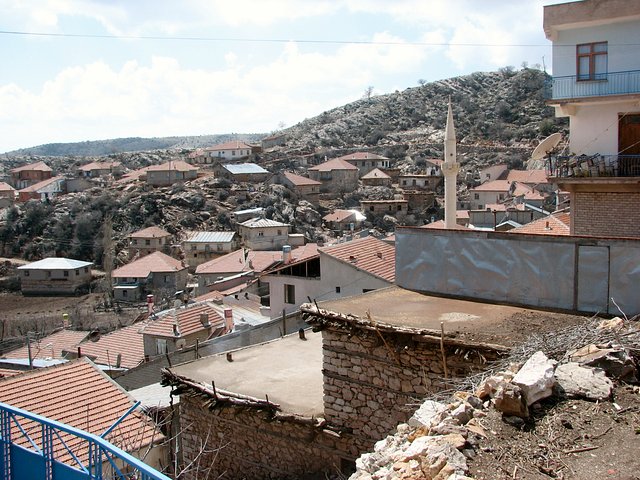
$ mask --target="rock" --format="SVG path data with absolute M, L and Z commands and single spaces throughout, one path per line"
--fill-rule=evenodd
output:
M 423 426 L 429 428 L 442 420 L 442 416 L 447 410 L 446 404 L 430 400 L 426 400 L 408 421 L 407 423 L 411 426 L 415 427 L 419 427 Z
M 457 407 L 449 413 L 449 416 L 457 421 L 461 425 L 465 425 L 473 416 L 473 407 L 467 403 L 463 402 Z
M 523 428 L 525 424 L 525 422 L 521 417 L 515 416 L 503 416 L 503 421 L 519 429 Z
M 493 396 L 500 386 L 504 385 L 510 382 L 514 375 L 509 372 L 501 372 L 497 374 L 492 376 L 491 376 L 484 380 L 475 392 L 475 396 L 480 399 L 484 400 Z
M 611 319 L 602 320 L 598 325 L 597 330 L 618 330 L 624 327 L 624 320 L 619 317 L 615 317 Z
M 556 370 L 556 378 L 561 391 L 569 397 L 577 397 L 586 398 L 592 400 L 604 400 L 610 397 L 612 391 L 613 385 L 602 370 L 584 366 L 574 362 L 570 362 L 559 366 Z
M 520 387 L 527 406 L 552 395 L 555 381 L 554 373 L 556 362 L 547 358 L 543 352 L 538 351 L 528 359 L 512 380 L 512 383 Z
M 604 370 L 608 376 L 630 383 L 634 383 L 638 381 L 637 376 L 637 371 L 635 363 L 628 351 L 620 348 L 601 348 L 593 344 L 591 344 L 577 350 L 571 354 L 570 361 L 593 367 L 600 368 Z
M 528 409 L 521 390 L 517 385 L 511 384 L 507 384 L 499 387 L 494 396 L 494 403 L 496 410 L 497 410 L 508 416 L 516 416 L 524 418 L 528 417 Z

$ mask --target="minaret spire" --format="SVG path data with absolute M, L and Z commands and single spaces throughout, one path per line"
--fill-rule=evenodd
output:
M 451 103 L 451 99 L 449 98 L 447 121 L 445 131 L 444 159 L 443 172 L 445 179 L 445 228 L 450 229 L 455 228 L 456 224 L 456 197 L 457 199 L 456 188 L 457 176 L 459 169 L 459 165 L 457 162 L 455 131 Z

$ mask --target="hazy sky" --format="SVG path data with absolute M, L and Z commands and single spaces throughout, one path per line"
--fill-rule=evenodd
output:
M 556 0 L 85 0 L 0 0 L 0 152 L 41 144 L 135 136 L 156 136 L 270 132 L 282 124 L 289 126 L 324 111 L 361 98 L 367 86 L 373 86 L 376 95 L 417 86 L 420 79 L 430 81 L 508 66 L 545 64 L 550 73 L 551 48 L 542 31 L 542 6 Z

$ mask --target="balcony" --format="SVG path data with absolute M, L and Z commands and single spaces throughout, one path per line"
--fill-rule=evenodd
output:
M 546 172 L 548 177 L 563 178 L 584 178 L 589 177 L 593 178 L 614 177 L 640 177 L 640 155 L 592 155 L 590 156 L 582 155 L 580 156 L 552 156 L 547 158 L 546 163 Z
M 553 77 L 552 82 L 552 100 L 576 99 L 594 97 L 602 97 L 619 95 L 636 94 L 640 94 L 640 70 L 631 70 L 633 71 L 614 72 L 597 75 L 594 80 L 577 80 L 577 76 L 569 76 Z
M 0 402 L 0 447 L 2 451 L 0 458 L 0 480 L 32 479 L 37 480 L 97 480 L 108 479 L 127 480 L 132 478 L 144 480 L 170 480 L 168 477 L 105 440 L 101 437 Z

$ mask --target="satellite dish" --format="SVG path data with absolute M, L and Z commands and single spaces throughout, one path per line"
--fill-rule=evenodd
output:
M 531 160 L 541 160 L 559 144 L 562 138 L 562 134 L 560 132 L 552 134 L 540 142 L 540 144 L 536 147 L 531 155 Z

